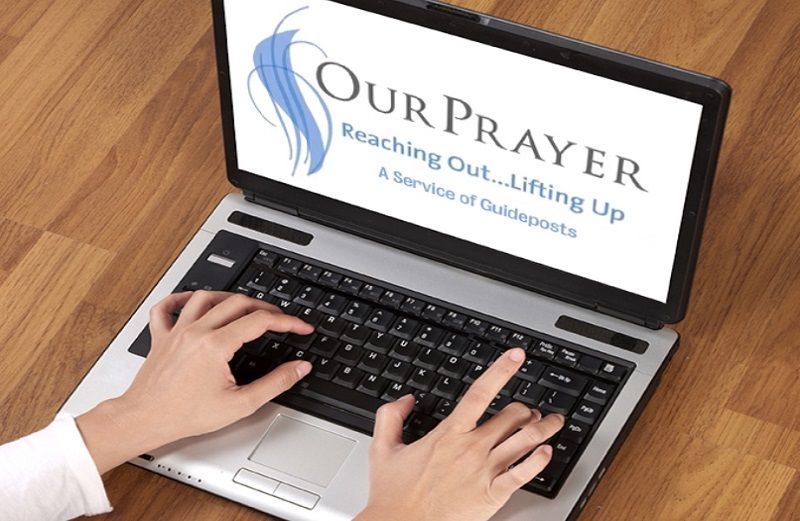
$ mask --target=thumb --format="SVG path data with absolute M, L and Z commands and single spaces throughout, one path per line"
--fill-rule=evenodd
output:
M 393 402 L 385 404 L 377 410 L 376 417 L 373 440 L 373 447 L 377 450 L 381 450 L 390 449 L 402 444 L 402 433 L 404 422 L 412 410 L 415 404 L 415 400 L 413 395 L 409 394 Z
M 264 376 L 242 387 L 241 390 L 247 397 L 247 401 L 257 409 L 292 387 L 304 377 L 310 373 L 312 366 L 310 362 L 301 360 L 284 363 Z

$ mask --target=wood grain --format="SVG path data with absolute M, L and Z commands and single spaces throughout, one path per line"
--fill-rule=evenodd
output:
M 209 3 L 192 0 L 13 0 L 0 11 L 0 295 L 0 443 L 46 425 L 65 398 L 221 197 L 231 190 L 224 176 Z M 800 296 L 800 62 L 800 4 L 795 0 L 644 0 L 460 0 L 454 3 L 664 62 L 721 76 L 734 86 L 735 93 L 688 316 L 679 326 L 683 344 L 648 408 L 583 513 L 582 520 L 800 520 L 800 336 L 796 320 Z M 264 519 L 259 513 L 126 465 L 105 476 L 109 495 L 117 509 L 105 519 Z

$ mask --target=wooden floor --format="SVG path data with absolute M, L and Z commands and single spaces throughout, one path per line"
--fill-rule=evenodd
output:
M 230 190 L 224 172 L 208 0 L 6 0 L 0 10 L 0 417 L 0 443 L 43 427 L 220 198 Z M 678 326 L 683 344 L 649 406 L 585 510 L 581 520 L 800 520 L 800 203 L 800 3 L 796 0 L 462 0 L 457 3 L 553 31 L 721 77 L 734 86 L 734 98 L 688 318 Z M 107 490 L 116 510 L 106 519 L 227 520 L 264 519 L 261 514 L 127 465 L 107 475 Z

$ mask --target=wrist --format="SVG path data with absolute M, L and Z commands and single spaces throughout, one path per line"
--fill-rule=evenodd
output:
M 148 412 L 122 396 L 101 403 L 91 410 L 76 419 L 76 423 L 87 447 L 101 475 L 121 464 L 141 454 L 166 444 L 170 440 L 161 440 L 161 433 L 149 416 Z

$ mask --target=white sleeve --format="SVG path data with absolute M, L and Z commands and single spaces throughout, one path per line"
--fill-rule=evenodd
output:
M 0 446 L 0 519 L 7 521 L 58 521 L 70 519 L 83 515 L 93 515 L 112 511 L 101 477 L 72 416 L 60 413 L 48 427 L 19 440 Z

